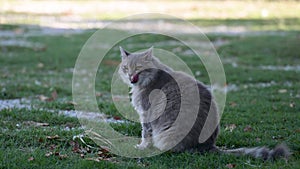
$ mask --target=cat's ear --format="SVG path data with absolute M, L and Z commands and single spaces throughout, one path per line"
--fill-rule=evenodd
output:
M 153 46 L 151 47 L 143 53 L 143 57 L 144 55 L 145 60 L 151 60 L 153 55 Z
M 120 46 L 119 46 L 122 58 L 126 58 L 131 54 L 125 50 Z

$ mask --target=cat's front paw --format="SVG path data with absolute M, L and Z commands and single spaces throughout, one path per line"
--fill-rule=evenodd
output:
M 143 150 L 147 148 L 148 146 L 149 148 L 149 143 L 143 143 L 143 142 L 134 146 L 136 147 L 134 148 L 141 150 Z

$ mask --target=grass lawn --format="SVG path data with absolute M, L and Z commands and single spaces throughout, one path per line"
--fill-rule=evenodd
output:
M 226 106 L 221 121 L 221 130 L 216 146 L 231 148 L 261 146 L 267 146 L 271 148 L 283 142 L 292 150 L 293 154 L 287 163 L 283 160 L 265 162 L 261 160 L 245 156 L 239 157 L 209 153 L 203 154 L 180 153 L 176 154 L 167 152 L 161 155 L 140 159 L 134 159 L 117 156 L 100 147 L 87 137 L 83 138 L 86 144 L 77 137 L 85 132 L 77 118 L 63 115 L 59 111 L 64 110 L 73 110 L 74 106 L 72 102 L 72 75 L 77 56 L 85 43 L 95 30 L 87 30 L 80 33 L 72 34 L 48 35 L 23 37 L 22 33 L 29 31 L 21 25 L 12 24 L 0 25 L 0 32 L 13 31 L 18 35 L 14 37 L 1 36 L 0 43 L 0 100 L 8 100 L 22 98 L 29 100 L 32 107 L 0 109 L 0 140 L 1 144 L 0 159 L 0 168 L 145 168 L 280 168 L 299 168 L 300 164 L 300 41 L 300 28 L 291 23 L 299 23 L 299 18 L 291 18 L 283 25 L 278 26 L 278 22 L 250 17 L 250 19 L 237 20 L 231 19 L 217 20 L 193 19 L 189 20 L 198 25 L 215 26 L 222 24 L 233 26 L 242 25 L 246 26 L 253 25 L 253 30 L 275 31 L 275 33 L 244 34 L 207 34 L 208 38 L 215 44 L 220 41 L 224 42 L 216 48 L 222 61 L 226 75 L 227 83 L 230 89 L 227 94 Z M 96 97 L 99 109 L 109 117 L 125 119 L 116 109 L 110 97 L 110 82 L 114 69 L 120 61 L 117 48 L 113 48 L 107 59 L 102 62 L 96 78 Z M 172 40 L 165 37 L 152 38 L 145 36 L 140 36 L 132 39 L 130 43 L 122 44 L 124 48 L 133 51 L 141 49 L 145 43 L 173 51 L 182 58 L 194 73 L 201 71 L 195 78 L 209 85 L 209 79 L 204 67 L 197 65 L 192 57 L 184 56 L 185 47 L 173 45 Z M 130 136 L 139 136 L 141 131 L 138 123 L 132 122 L 128 123 L 112 123 L 111 125 L 115 130 Z M 3 45 L 1 42 L 11 40 L 30 42 L 13 45 Z M 159 46 L 154 45 L 159 41 Z

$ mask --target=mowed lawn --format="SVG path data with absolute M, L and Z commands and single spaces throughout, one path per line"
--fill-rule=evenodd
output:
M 265 161 L 245 156 L 239 157 L 228 155 L 207 153 L 203 154 L 179 153 L 173 153 L 167 152 L 157 156 L 140 159 L 126 158 L 109 153 L 87 137 L 83 137 L 84 143 L 79 136 L 85 132 L 77 118 L 61 115 L 58 111 L 65 110 L 74 110 L 74 104 L 72 100 L 72 75 L 74 66 L 80 50 L 88 39 L 96 30 L 86 30 L 81 33 L 22 37 L 14 37 L 14 40 L 30 42 L 30 45 L 0 45 L 0 101 L 23 98 L 30 101 L 30 106 L 22 108 L 15 107 L 0 110 L 0 140 L 1 144 L 0 159 L 0 168 L 145 168 L 288 168 L 299 168 L 300 164 L 300 40 L 300 33 L 289 21 L 282 31 L 276 23 L 251 19 L 251 23 L 257 30 L 262 22 L 271 27 L 272 33 L 268 33 L 266 26 L 264 32 L 243 34 L 206 34 L 213 43 L 223 42 L 216 49 L 222 61 L 226 75 L 228 89 L 226 105 L 221 121 L 221 130 L 217 146 L 231 148 L 261 146 L 273 147 L 284 142 L 291 150 L 292 154 L 289 160 Z M 117 110 L 111 100 L 110 84 L 114 69 L 120 61 L 117 46 L 110 51 L 109 56 L 100 66 L 95 85 L 98 106 L 101 112 L 112 118 L 126 120 Z M 203 66 L 199 66 L 192 57 L 185 56 L 185 46 L 174 46 L 170 39 L 163 37 L 151 38 L 147 36 L 141 36 L 132 39 L 130 43 L 122 44 L 124 48 L 130 51 L 135 51 L 144 48 L 142 44 L 151 44 L 158 47 L 173 51 L 183 59 L 200 81 L 209 84 L 209 79 Z M 111 126 L 118 131 L 129 136 L 140 136 L 140 127 L 138 123 L 132 122 L 128 123 L 112 123 Z M 190 22 L 200 25 L 226 25 L 235 26 L 231 20 L 223 20 L 213 21 L 198 19 L 194 19 Z M 30 31 L 23 25 L 0 25 L 0 32 L 9 31 Z M 240 25 L 248 25 L 250 21 L 241 20 L 234 22 Z M 1 41 L 8 40 L 12 37 L 4 37 Z M 295 22 L 299 24 L 299 19 L 294 18 Z M 183 50 L 173 50 L 180 48 Z M 160 46 L 156 46 L 158 42 Z

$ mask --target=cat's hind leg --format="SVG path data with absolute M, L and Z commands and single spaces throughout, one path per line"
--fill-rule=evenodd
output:
M 135 146 L 135 148 L 142 150 L 146 148 L 147 148 L 152 145 L 152 128 L 150 123 L 142 123 L 142 136 L 141 143 Z

